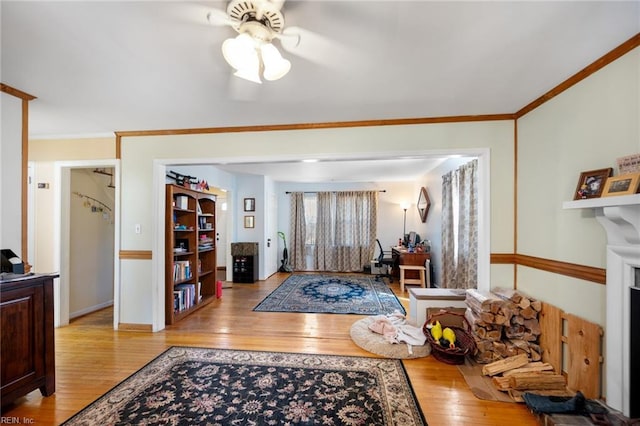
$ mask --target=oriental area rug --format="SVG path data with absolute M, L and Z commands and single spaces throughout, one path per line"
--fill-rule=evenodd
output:
M 68 420 L 62 425 L 130 425 L 153 424 L 186 425 L 272 425 L 291 424 L 354 425 L 426 425 L 403 365 L 399 360 L 346 356 L 319 355 L 186 347 L 171 347 L 137 372 Z
M 378 281 L 366 275 L 334 275 L 312 274 L 293 274 L 254 308 L 254 311 L 271 312 L 331 313 L 338 314 L 350 314 L 371 315 L 388 314 L 398 311 L 405 315 L 405 309 L 390 288 L 382 281 Z

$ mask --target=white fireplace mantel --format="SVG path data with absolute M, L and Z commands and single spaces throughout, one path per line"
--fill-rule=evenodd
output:
M 607 235 L 606 305 L 605 358 L 605 395 L 608 406 L 623 412 L 628 417 L 630 413 L 630 291 L 630 287 L 634 285 L 634 268 L 640 268 L 640 194 L 579 200 L 564 202 L 563 209 L 592 209 L 598 222 L 604 227 Z

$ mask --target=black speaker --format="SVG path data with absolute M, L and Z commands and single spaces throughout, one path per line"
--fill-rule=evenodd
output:
M 18 274 L 24 274 L 24 264 L 20 258 L 12 251 L 9 249 L 1 249 L 1 272 L 13 273 Z

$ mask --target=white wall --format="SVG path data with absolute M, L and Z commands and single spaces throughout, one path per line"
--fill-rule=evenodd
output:
M 21 199 L 22 165 L 22 100 L 4 92 L 0 92 L 2 96 L 0 112 L 1 116 L 0 165 L 0 249 L 11 249 L 18 257 L 22 257 L 22 203 Z
M 115 204 L 113 200 L 113 189 L 107 188 L 108 181 L 104 176 L 94 174 L 91 169 L 73 169 L 71 173 L 71 186 L 70 211 L 71 215 L 70 240 L 69 317 L 73 318 L 109 306 L 113 304 L 114 274 L 113 268 L 114 262 L 114 224 Z M 74 194 L 79 193 L 98 200 L 104 203 L 106 207 L 88 199 Z M 103 212 L 93 211 L 92 206 L 103 208 Z

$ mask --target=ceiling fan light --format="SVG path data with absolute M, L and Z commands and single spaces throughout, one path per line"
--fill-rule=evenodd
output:
M 259 61 L 253 40 L 250 35 L 243 33 L 236 37 L 225 40 L 222 45 L 222 52 L 225 59 L 231 66 L 237 70 L 246 68 L 253 65 L 256 61 Z
M 283 58 L 275 46 L 269 42 L 261 46 L 261 52 L 264 69 L 263 75 L 265 79 L 271 81 L 280 79 L 290 71 L 291 67 L 291 62 Z
M 259 72 L 260 70 L 260 66 L 256 55 L 256 62 L 245 67 L 239 69 L 233 74 L 236 76 L 243 79 L 256 83 L 260 84 L 262 83 Z

